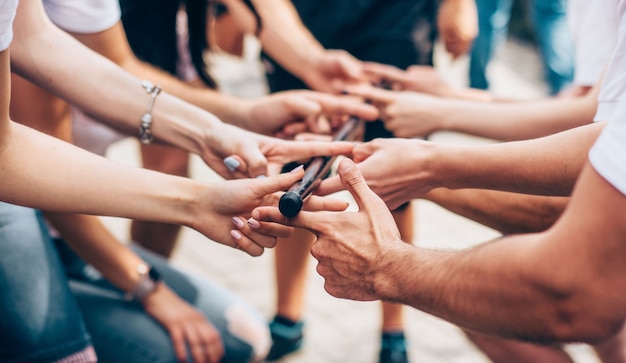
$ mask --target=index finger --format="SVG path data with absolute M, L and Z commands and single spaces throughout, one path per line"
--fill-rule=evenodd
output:
M 363 69 L 366 74 L 373 75 L 377 77 L 386 79 L 388 81 L 397 82 L 401 82 L 405 80 L 406 76 L 405 71 L 399 68 L 389 65 L 373 62 L 365 62 L 363 65 Z
M 379 114 L 378 110 L 371 105 L 351 98 L 316 92 L 307 92 L 304 96 L 318 103 L 321 107 L 324 114 L 335 115 L 352 115 L 367 120 L 374 120 L 378 118 Z
M 376 104 L 382 104 L 387 105 L 394 102 L 397 96 L 396 92 L 366 85 L 362 85 L 358 86 L 352 86 L 346 87 L 345 91 L 351 95 L 355 95 L 359 96 Z
M 258 207 L 252 211 L 251 217 L 258 221 L 275 223 L 305 229 L 317 234 L 316 232 L 315 225 L 317 225 L 316 220 L 319 216 L 315 215 L 324 212 L 314 212 L 300 211 L 295 217 L 287 217 L 283 215 L 277 207 Z
M 350 155 L 354 147 L 354 143 L 342 141 L 332 141 L 328 142 L 310 141 L 305 142 L 299 141 L 290 141 L 280 140 L 283 148 L 280 153 L 287 157 L 288 161 L 302 160 L 317 156 L 325 156 Z
M 340 191 L 345 190 L 345 188 L 342 183 L 339 176 L 336 175 L 323 180 L 313 192 L 315 195 L 324 196 L 335 193 Z

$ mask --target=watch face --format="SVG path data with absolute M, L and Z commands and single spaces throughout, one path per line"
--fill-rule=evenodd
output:
M 162 278 L 159 272 L 153 267 L 151 267 L 148 273 L 151 280 L 155 281 L 156 282 L 161 281 Z

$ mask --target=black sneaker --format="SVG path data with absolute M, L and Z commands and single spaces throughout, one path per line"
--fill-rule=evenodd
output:
M 277 315 L 269 325 L 272 339 L 272 346 L 265 361 L 273 361 L 278 360 L 288 354 L 295 352 L 301 348 L 303 341 L 303 332 L 304 324 L 302 320 L 294 322 L 288 319 L 278 316 Z
M 406 341 L 403 332 L 392 332 L 390 333 L 383 333 L 381 337 L 381 348 L 379 358 L 379 363 L 409 363 L 408 359 L 406 345 Z

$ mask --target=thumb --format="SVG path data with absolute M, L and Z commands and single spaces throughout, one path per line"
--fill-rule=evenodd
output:
M 381 208 L 387 209 L 384 203 L 368 186 L 362 174 L 354 162 L 349 159 L 343 159 L 339 164 L 338 169 L 338 173 L 345 188 L 348 190 L 355 200 L 358 206 L 360 211 L 365 210 L 375 210 Z
M 295 183 L 301 180 L 304 174 L 304 167 L 301 165 L 288 172 L 279 174 L 274 176 L 259 179 L 255 181 L 256 185 L 255 193 L 258 195 L 263 196 L 288 189 Z

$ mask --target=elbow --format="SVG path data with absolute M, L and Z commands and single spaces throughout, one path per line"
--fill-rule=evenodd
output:
M 549 319 L 548 327 L 549 335 L 552 335 L 552 341 L 564 342 L 578 342 L 590 344 L 596 344 L 604 341 L 617 333 L 622 327 L 624 323 L 624 319 L 621 309 L 617 309 L 605 300 L 607 296 L 601 296 L 592 293 L 582 296 L 569 298 L 556 303 Z

